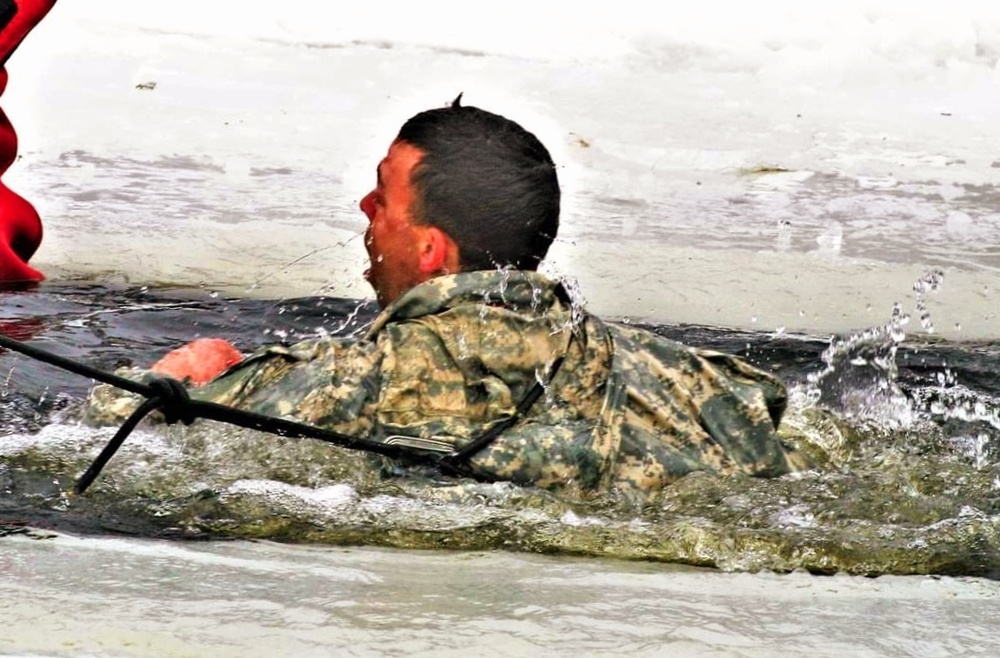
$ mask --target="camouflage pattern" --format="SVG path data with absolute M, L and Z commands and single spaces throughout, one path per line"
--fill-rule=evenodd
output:
M 450 453 L 515 413 L 515 407 L 537 381 L 545 385 L 545 394 L 518 423 L 469 460 L 470 471 L 482 479 L 507 480 L 581 496 L 607 492 L 641 499 L 692 471 L 777 476 L 805 465 L 775 434 L 787 398 L 781 381 L 726 354 L 690 348 L 638 328 L 605 323 L 574 306 L 562 286 L 532 271 L 481 271 L 438 277 L 410 290 L 380 314 L 362 340 L 324 338 L 262 348 L 206 386 L 191 391 L 193 397 L 322 426 L 348 434 L 438 453 Z M 137 402 L 129 396 L 100 385 L 92 394 L 85 418 L 93 423 L 120 422 Z M 553 376 L 553 363 L 563 355 L 564 361 Z

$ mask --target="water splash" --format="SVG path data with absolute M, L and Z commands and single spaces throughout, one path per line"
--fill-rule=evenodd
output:
M 957 383 L 953 377 L 941 377 L 937 386 L 916 389 L 911 395 L 915 407 L 942 426 L 951 429 L 949 441 L 978 471 L 997 462 L 1000 455 L 1000 400 Z
M 583 321 L 586 316 L 586 300 L 580 288 L 578 280 L 572 277 L 564 276 L 559 278 L 559 281 L 569 298 L 570 302 L 570 319 L 567 326 L 559 328 L 558 331 L 566 329 L 576 330 Z
M 506 292 L 509 286 L 511 276 L 514 271 L 513 265 L 506 265 L 508 266 L 497 267 L 497 270 L 500 275 L 500 280 L 498 286 L 498 293 L 502 302 L 507 303 Z
M 905 312 L 901 303 L 897 302 L 893 306 L 888 322 L 841 338 L 833 338 L 828 349 L 820 356 L 825 368 L 809 375 L 806 398 L 836 411 L 849 419 L 871 420 L 887 428 L 898 429 L 910 427 L 921 418 L 910 397 L 898 386 L 897 355 L 899 347 L 906 337 L 905 329 L 911 320 L 911 315 Z M 926 302 L 927 294 L 940 288 L 944 275 L 943 271 L 935 269 L 924 274 L 912 285 L 916 299 L 915 306 L 922 328 L 929 333 L 933 333 L 933 323 Z
M 821 356 L 824 367 L 818 372 L 809 375 L 807 397 L 850 418 L 868 418 L 895 428 L 908 426 L 913 420 L 908 399 L 897 385 L 898 370 L 896 362 L 898 347 L 905 337 L 904 327 L 910 319 L 897 304 L 888 323 L 840 338 L 832 339 L 829 347 Z
M 366 301 L 358 301 L 350 312 L 334 329 L 330 330 L 330 334 L 341 336 L 348 338 L 354 338 L 365 332 L 372 323 L 369 321 L 362 321 L 361 314 L 363 310 L 367 309 L 369 305 Z
M 46 405 L 55 403 L 57 385 L 35 372 L 35 364 L 18 361 L 13 386 L 0 409 L 0 424 L 7 434 L 0 442 L 0 508 L 6 515 L 69 530 L 128 532 L 145 536 L 258 537 L 287 541 L 479 550 L 508 550 L 675 561 L 743 570 L 804 568 L 823 573 L 930 573 L 1000 575 L 1000 516 L 996 515 L 1000 475 L 1000 389 L 986 378 L 996 358 L 995 346 L 904 340 L 909 318 L 899 304 L 885 325 L 831 344 L 785 333 L 738 334 L 700 327 L 678 337 L 690 344 L 713 344 L 731 352 L 750 346 L 767 367 L 790 379 L 805 379 L 807 370 L 832 369 L 836 374 L 812 375 L 813 405 L 845 373 L 860 373 L 863 386 L 878 375 L 903 392 L 920 424 L 900 429 L 816 408 L 803 413 L 794 400 L 787 416 L 803 423 L 806 440 L 843 457 L 814 470 L 776 479 L 692 475 L 681 479 L 651 505 L 638 509 L 612 499 L 568 500 L 535 488 L 505 483 L 487 484 L 434 477 L 425 472 L 391 471 L 364 456 L 320 443 L 284 439 L 212 424 L 140 428 L 109 465 L 105 476 L 87 495 L 66 497 L 63 493 L 109 439 L 114 428 L 91 429 L 46 411 L 46 425 L 39 428 L 33 412 L 47 385 Z M 340 301 L 309 303 L 282 300 L 287 313 L 277 316 L 277 306 L 236 300 L 233 308 L 243 310 L 243 340 L 259 338 L 261 314 L 304 332 L 318 323 L 331 329 L 358 306 Z M 90 349 L 102 341 L 132 345 L 132 353 L 145 349 L 144 335 L 115 325 L 74 327 L 59 323 L 56 336 Z M 26 374 L 41 383 L 25 396 Z M 110 304 L 104 291 L 93 299 Z M 835 348 L 857 345 L 839 356 Z
M 974 390 L 962 384 L 946 358 L 936 362 L 937 372 L 923 373 L 915 383 L 912 376 L 905 387 L 900 384 L 897 357 L 911 318 L 897 302 L 887 323 L 832 341 L 821 357 L 825 368 L 808 376 L 806 386 L 800 390 L 793 389 L 792 403 L 802 408 L 818 406 L 831 410 L 850 423 L 869 423 L 869 428 L 885 433 L 901 430 L 917 430 L 899 446 L 904 450 L 930 450 L 970 464 L 978 471 L 993 467 L 1000 459 L 1000 401 L 991 392 Z M 928 334 L 933 333 L 934 325 L 927 304 L 927 295 L 940 289 L 944 272 L 931 270 L 920 277 L 913 285 L 921 328 Z M 929 348 L 918 345 L 907 348 L 912 354 Z
M 468 341 L 464 332 L 459 332 L 456 337 L 457 349 L 457 356 L 460 361 L 470 359 L 473 355 L 468 345 Z
M 532 285 L 532 289 L 531 310 L 538 310 L 541 303 L 542 290 L 540 287 Z
M 989 435 L 985 433 L 980 433 L 974 436 L 964 437 L 957 437 L 952 440 L 963 445 L 966 456 L 971 459 L 974 466 L 977 470 L 981 470 L 990 464 L 989 446 L 991 439 Z
M 0 401 L 6 401 L 12 392 L 11 384 L 15 371 L 15 366 L 11 366 L 8 371 L 6 376 L 0 386 Z
M 279 303 L 269 312 L 281 317 L 281 324 L 276 324 L 262 328 L 260 333 L 267 339 L 285 341 L 315 338 L 327 338 L 332 336 L 350 339 L 357 337 L 368 329 L 374 318 L 369 316 L 372 304 L 366 300 L 354 300 L 348 308 L 345 304 L 349 300 L 331 299 L 322 299 L 318 304 L 313 301 L 306 302 L 303 307 L 292 301 Z M 265 317 L 264 323 L 274 322 Z
M 943 279 L 944 275 L 943 271 L 936 269 L 926 273 L 915 282 L 913 286 L 913 290 L 916 298 L 916 308 L 922 328 L 928 333 L 934 333 L 934 326 L 928 309 L 926 303 L 926 296 L 928 292 L 934 291 L 938 290 Z
M 485 320 L 488 309 L 493 303 L 494 293 L 502 303 L 507 304 L 506 293 L 510 283 L 510 279 L 514 270 L 513 266 L 508 265 L 504 266 L 497 266 L 496 271 L 501 275 L 497 286 L 495 290 L 487 290 L 483 291 L 479 312 L 479 316 L 481 320 Z

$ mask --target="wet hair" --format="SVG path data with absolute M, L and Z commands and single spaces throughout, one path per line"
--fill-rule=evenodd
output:
M 422 112 L 407 120 L 396 139 L 414 146 L 425 153 L 411 176 L 418 195 L 412 210 L 415 222 L 440 228 L 457 243 L 462 270 L 469 271 L 511 266 L 516 269 L 536 270 L 559 230 L 560 192 L 555 166 L 548 151 L 535 136 L 511 120 L 475 107 L 460 105 L 461 94 L 450 106 Z

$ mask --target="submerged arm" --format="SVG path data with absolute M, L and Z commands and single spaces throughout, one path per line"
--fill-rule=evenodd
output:
M 286 417 L 352 434 L 367 432 L 372 414 L 365 411 L 377 399 L 380 361 L 378 346 L 371 342 L 349 343 L 336 339 L 328 338 L 298 343 L 290 347 L 274 346 L 259 349 L 203 386 L 197 386 L 198 378 L 192 376 L 190 365 L 203 366 L 206 360 L 199 357 L 201 348 L 184 352 L 190 345 L 168 355 L 148 370 L 132 369 L 118 373 L 138 381 L 147 381 L 160 374 L 184 379 L 192 398 L 235 407 L 267 415 Z M 92 390 L 85 409 L 84 421 L 90 424 L 104 425 L 121 423 L 141 402 L 140 397 L 106 385 L 99 385 Z

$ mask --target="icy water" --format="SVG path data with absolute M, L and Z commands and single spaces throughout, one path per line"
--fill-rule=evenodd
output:
M 0 331 L 103 368 L 150 360 L 195 335 L 229 336 L 242 347 L 319 332 L 352 333 L 372 314 L 366 306 L 358 200 L 372 185 L 374 167 L 403 119 L 464 92 L 466 102 L 509 115 L 536 132 L 554 153 L 565 194 L 563 225 L 547 271 L 577 279 L 591 310 L 610 319 L 642 323 L 683 342 L 735 352 L 786 377 L 795 392 L 784 430 L 821 461 L 816 471 L 776 480 L 690 476 L 642 510 L 606 501 L 569 501 L 507 485 L 458 485 L 409 473 L 382 474 L 364 457 L 311 441 L 295 442 L 214 426 L 139 428 L 84 497 L 65 493 L 111 435 L 73 420 L 89 383 L 8 353 L 0 355 L 0 580 L 0 653 L 18 655 L 573 655 L 996 655 L 1000 486 L 997 364 L 1000 220 L 1000 12 L 986 3 L 950 3 L 916 12 L 905 3 L 662 5 L 628 2 L 564 9 L 514 0 L 488 24 L 442 3 L 360 5 L 319 15 L 312 0 L 282 2 L 71 3 L 63 0 L 12 59 L 3 106 L 21 135 L 20 159 L 3 180 L 37 204 L 48 232 L 34 263 L 51 276 L 45 286 L 0 295 Z
M 85 496 L 67 496 L 66 491 L 112 432 L 76 425 L 73 415 L 90 382 L 9 353 L 0 356 L 0 369 L 6 373 L 0 514 L 18 523 L 76 532 L 113 532 L 175 538 L 258 538 L 311 543 L 481 550 L 488 549 L 648 559 L 742 571 L 805 569 L 816 573 L 1000 575 L 1000 468 L 996 459 L 1000 422 L 1000 388 L 993 373 L 1000 345 L 906 338 L 907 317 L 901 314 L 868 331 L 833 339 L 794 334 L 752 333 L 696 326 L 658 325 L 653 330 L 681 341 L 733 352 L 784 377 L 794 392 L 784 431 L 821 462 L 815 471 L 773 480 L 687 476 L 642 510 L 608 500 L 576 501 L 506 484 L 477 484 L 411 473 L 386 474 L 361 454 L 307 440 L 289 440 L 215 425 L 141 428 Z M 247 349 L 264 340 L 356 332 L 372 315 L 372 307 L 339 299 L 240 300 L 193 291 L 47 285 L 31 292 L 5 294 L 4 331 L 97 367 L 149 362 L 169 347 L 200 335 L 223 335 Z M 919 283 L 929 290 L 942 284 L 934 272 Z

